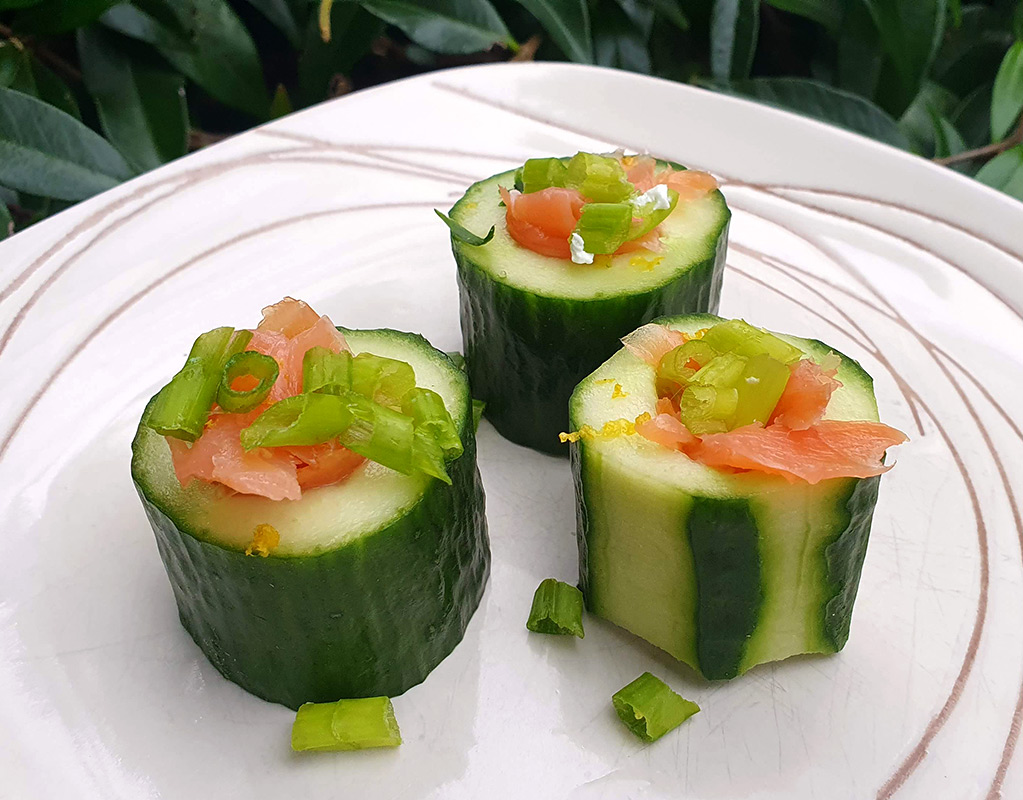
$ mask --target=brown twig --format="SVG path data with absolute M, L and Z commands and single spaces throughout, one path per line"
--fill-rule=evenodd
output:
M 987 158 L 995 156 L 1015 146 L 1023 143 L 1023 117 L 1021 117 L 1020 122 L 1013 132 L 1007 137 L 1001 141 L 945 157 L 932 159 L 935 163 L 946 166 L 982 158 Z
M 34 40 L 30 37 L 21 38 L 17 36 L 13 30 L 6 25 L 0 24 L 0 36 L 10 41 L 17 46 L 27 47 L 39 60 L 44 62 L 56 71 L 75 82 L 82 82 L 82 74 L 79 69 Z
M 537 51 L 542 42 L 542 38 L 539 34 L 535 34 L 521 44 L 518 50 L 509 60 L 513 62 L 518 62 L 533 61 Z
M 188 135 L 188 150 L 191 152 L 219 142 L 229 138 L 232 134 L 211 133 L 197 129 L 190 129 Z

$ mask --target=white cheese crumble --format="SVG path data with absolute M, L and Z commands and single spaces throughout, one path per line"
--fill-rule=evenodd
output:
M 642 209 L 648 212 L 670 209 L 670 199 L 667 186 L 663 184 L 658 184 L 632 200 L 634 208 L 638 209 Z
M 581 264 L 592 264 L 594 260 L 594 255 L 586 251 L 584 241 L 580 234 L 573 232 L 570 238 L 571 259 L 574 263 Z

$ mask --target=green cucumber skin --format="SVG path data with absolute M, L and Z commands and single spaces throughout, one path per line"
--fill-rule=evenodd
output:
M 645 323 L 661 316 L 682 313 L 716 311 L 719 301 L 725 261 L 728 227 L 726 223 L 718 239 L 714 256 L 694 265 L 682 276 L 648 291 L 590 300 L 575 300 L 545 296 L 518 289 L 494 280 L 453 243 L 460 296 L 460 318 L 468 372 L 474 397 L 486 403 L 484 415 L 504 437 L 518 444 L 555 455 L 567 455 L 557 435 L 569 429 L 568 401 L 576 385 L 620 347 L 620 338 Z
M 707 680 L 726 680 L 741 674 L 756 664 L 742 662 L 750 639 L 757 627 L 762 600 L 759 550 L 763 545 L 750 499 L 727 499 L 695 496 L 684 526 L 674 534 L 689 542 L 696 573 L 696 614 L 688 624 L 695 641 L 696 660 L 687 663 Z M 820 635 L 812 652 L 831 653 L 840 651 L 848 640 L 855 597 L 866 552 L 874 507 L 878 496 L 880 476 L 863 479 L 843 479 L 849 486 L 835 509 L 841 517 L 837 531 L 819 547 L 813 558 L 824 561 L 827 591 L 819 613 Z M 571 460 L 575 489 L 580 585 L 587 610 L 602 617 L 602 599 L 598 591 L 599 577 L 593 570 L 593 526 L 587 495 L 596 481 L 586 472 L 601 469 L 601 455 L 585 451 L 585 444 L 571 444 Z
M 685 526 L 696 572 L 697 617 L 695 621 L 697 658 L 703 675 L 715 679 L 727 679 L 739 675 L 746 644 L 756 627 L 763 598 L 758 528 L 749 503 L 745 501 L 696 497 Z
M 480 601 L 489 575 L 491 558 L 471 415 L 467 415 L 461 434 L 465 449 L 463 455 L 449 465 L 452 486 L 433 480 L 421 500 L 404 515 L 377 532 L 323 554 L 299 557 L 251 556 L 195 537 L 155 506 L 137 481 L 135 485 L 154 531 L 160 553 L 173 589 L 182 624 L 212 663 L 227 678 L 261 698 L 296 709 L 300 704 L 366 696 L 396 696 L 419 682 L 456 647 Z
M 824 555 L 827 565 L 827 574 L 831 589 L 830 598 L 825 606 L 823 618 L 823 635 L 834 646 L 834 652 L 841 650 L 847 642 L 850 632 L 852 613 L 867 548 L 874 510 L 879 493 L 880 475 L 870 478 L 852 480 L 852 487 L 844 504 L 844 510 L 847 520 L 843 528 L 825 548 Z

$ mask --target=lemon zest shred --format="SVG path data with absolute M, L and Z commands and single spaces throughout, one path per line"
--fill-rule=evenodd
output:
M 622 387 L 620 383 L 615 382 L 614 387 L 612 394 L 612 399 L 616 399 L 628 397 L 629 393 L 625 392 Z
M 594 381 L 594 385 L 609 385 L 617 382 L 612 377 L 607 379 L 601 379 Z
M 629 265 L 646 271 L 651 271 L 663 261 L 663 256 L 645 256 L 640 253 L 630 258 Z
M 276 528 L 271 525 L 263 523 L 256 526 L 253 532 L 253 536 L 252 540 L 243 553 L 247 556 L 257 555 L 261 557 L 268 557 L 271 551 L 280 545 L 280 535 Z
M 623 418 L 606 421 L 599 431 L 588 425 L 584 425 L 577 431 L 559 433 L 559 439 L 562 443 L 571 442 L 577 442 L 581 440 L 608 440 L 636 434 L 636 426 L 652 419 L 652 415 L 648 412 L 643 412 L 633 420 Z

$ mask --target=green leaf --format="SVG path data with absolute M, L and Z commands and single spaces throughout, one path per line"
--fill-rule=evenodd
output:
M 843 6 L 840 0 L 765 0 L 768 4 L 778 9 L 810 19 L 820 24 L 832 32 L 838 30 L 843 16 Z
M 321 38 L 316 14 L 312 14 L 308 22 L 302 49 L 298 64 L 298 100 L 301 107 L 322 101 L 330 95 L 330 88 L 335 76 L 349 74 L 356 62 L 369 52 L 372 42 L 383 32 L 384 24 L 356 3 L 334 3 L 331 13 L 332 36 L 330 43 L 324 43 Z
M 0 200 L 0 240 L 4 239 L 13 234 L 14 230 L 14 222 L 6 205 Z
M 119 153 L 103 138 L 71 116 L 41 101 L 18 92 L 0 88 L 0 183 L 20 191 L 66 200 L 81 200 L 112 187 L 133 175 L 132 170 Z
M 948 0 L 948 8 L 949 18 L 953 28 L 958 28 L 962 23 L 962 11 L 961 0 Z
M 847 3 L 836 39 L 836 51 L 835 86 L 870 99 L 874 97 L 878 86 L 884 56 L 879 33 L 865 4 L 857 0 Z
M 250 4 L 258 10 L 279 30 L 285 35 L 291 45 L 297 49 L 301 42 L 301 33 L 293 13 L 286 0 L 247 0 Z
M 899 119 L 899 126 L 910 142 L 912 150 L 918 154 L 928 158 L 936 155 L 936 145 L 934 117 L 951 114 L 958 100 L 952 94 L 938 84 L 929 81 L 924 83 L 914 100 Z
M 690 22 L 688 18 L 682 10 L 679 0 L 644 0 L 645 3 L 655 11 L 658 16 L 670 22 L 682 31 L 686 31 L 690 29 Z
M 718 79 L 727 80 L 743 79 L 748 77 L 751 69 L 759 31 L 759 0 L 714 0 L 710 26 L 710 63 L 713 76 Z
M 97 19 L 110 8 L 124 0 L 43 0 L 45 1 L 20 13 L 16 16 L 14 24 L 17 29 L 39 34 L 55 34 L 64 33 L 89 24 Z
M 0 0 L 0 11 L 19 9 L 28 7 L 40 4 L 44 0 Z
M 9 40 L 0 42 L 0 86 L 16 90 L 34 97 L 37 96 L 37 87 L 32 69 L 30 52 L 23 47 L 19 47 Z
M 535 16 L 547 33 L 570 60 L 582 63 L 593 63 L 594 58 L 591 37 L 591 25 L 587 0 L 516 0 Z
M 496 44 L 514 47 L 515 43 L 500 16 L 488 0 L 362 0 L 361 5 L 377 17 L 399 28 L 411 39 L 422 47 L 441 53 L 464 54 L 486 51 Z
M 255 46 L 247 30 L 225 0 L 164 0 L 167 10 L 175 13 L 182 25 L 192 27 L 193 32 L 190 38 L 183 37 L 154 17 L 130 5 L 122 4 L 105 13 L 100 20 L 107 26 L 125 35 L 151 44 L 178 70 L 224 104 L 263 120 L 267 117 L 269 105 L 261 66 Z
M 947 0 L 864 0 L 879 29 L 882 43 L 898 74 L 907 99 L 915 95 L 931 64 L 942 38 L 947 18 Z
M 42 100 L 69 114 L 77 119 L 81 119 L 81 113 L 75 95 L 65 82 L 48 67 L 36 58 L 32 62 L 32 72 L 36 84 L 37 96 Z
M 1019 200 L 1023 201 L 1023 144 L 1014 147 L 1000 154 L 984 165 L 975 177 L 979 181 L 1004 192 Z
M 952 122 L 945 116 L 940 114 L 932 108 L 929 110 L 934 128 L 934 139 L 935 143 L 934 158 L 944 158 L 964 152 L 967 148 L 965 141 Z
M 1023 41 L 1017 41 L 1006 53 L 995 79 L 992 96 L 991 115 L 991 129 L 992 141 L 1000 141 L 1010 132 L 1023 109 Z
M 982 146 L 990 142 L 990 111 L 993 88 L 991 83 L 979 87 L 972 92 L 959 103 L 950 115 L 950 120 L 961 133 L 968 147 L 973 148 Z
M 107 137 L 137 170 L 146 171 L 185 154 L 187 147 L 188 121 L 182 77 L 164 69 L 154 68 L 133 58 L 113 34 L 99 27 L 78 30 L 77 41 L 85 86 L 94 100 L 102 128 Z
M 292 113 L 293 107 L 288 93 L 284 84 L 279 84 L 272 100 L 270 110 L 270 119 L 277 119 Z
M 893 118 L 877 106 L 861 97 L 809 79 L 791 78 L 761 78 L 727 83 L 712 83 L 713 87 L 806 115 L 908 150 L 909 143 Z
M 997 71 L 1005 53 L 1012 43 L 1009 17 L 1004 10 L 973 4 L 963 7 L 961 24 L 948 32 L 935 58 L 931 71 L 931 77 L 957 95 L 966 96 L 979 86 L 989 83 Z
M 648 46 L 654 15 L 653 9 L 641 6 L 631 0 L 618 0 L 600 5 L 593 21 L 594 56 L 597 64 L 647 74 L 651 72 L 651 61 Z

